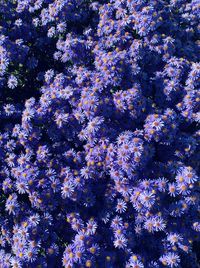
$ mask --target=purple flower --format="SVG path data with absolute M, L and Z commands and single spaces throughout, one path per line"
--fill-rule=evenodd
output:
M 14 89 L 16 86 L 17 88 L 18 82 L 17 78 L 13 75 L 11 75 L 8 80 L 8 86 L 10 89 Z

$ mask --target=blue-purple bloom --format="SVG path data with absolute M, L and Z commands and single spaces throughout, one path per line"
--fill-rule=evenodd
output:
M 200 83 L 199 0 L 188 1 L 184 0 L 149 1 L 127 0 L 84 1 L 80 0 L 9 0 L 0 2 L 0 17 L 2 21 L 0 28 L 0 174 L 0 267 L 51 267 L 80 268 L 84 267 L 121 268 L 157 268 L 170 267 L 195 268 L 199 267 L 200 223 L 199 217 L 200 203 L 199 159 Z

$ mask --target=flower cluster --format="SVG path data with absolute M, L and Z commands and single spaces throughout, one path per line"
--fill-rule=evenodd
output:
M 199 268 L 200 222 L 199 138 L 200 104 L 200 50 L 199 33 L 200 5 L 199 0 L 152 0 L 148 1 L 140 0 L 1 0 L 0 5 L 0 173 L 0 268 L 46 267 L 85 268 L 159 268 L 166 267 Z

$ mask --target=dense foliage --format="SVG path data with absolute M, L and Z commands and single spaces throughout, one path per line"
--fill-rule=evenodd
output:
M 106 268 L 160 268 L 165 267 L 198 268 L 197 250 L 200 238 L 200 191 L 199 168 L 200 152 L 199 148 L 200 92 L 200 0 L 194 0 L 64 0 L 0 0 L 0 196 L 0 268 L 34 267 L 65 268 L 93 267 Z

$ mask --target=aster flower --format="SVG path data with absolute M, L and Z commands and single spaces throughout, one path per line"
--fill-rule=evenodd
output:
M 77 247 L 79 248 L 75 249 L 75 262 L 78 263 L 82 263 L 82 260 L 86 258 L 84 258 L 85 248 L 83 247 Z
M 147 207 L 151 207 L 155 202 L 155 195 L 151 192 L 145 191 L 141 193 L 139 197 L 139 201 L 144 205 Z
M 93 234 L 95 234 L 97 227 L 97 223 L 93 220 L 95 219 L 91 219 L 87 222 L 86 229 L 86 233 L 90 235 Z
M 96 242 L 95 244 L 91 244 L 93 245 L 89 248 L 89 252 L 96 255 L 99 255 L 100 248 L 98 244 Z
M 167 239 L 172 245 L 176 245 L 175 244 L 180 242 L 184 239 L 178 234 L 174 233 L 170 233 L 167 237 Z
M 74 191 L 74 185 L 70 182 L 65 182 L 61 188 L 62 197 L 64 198 L 69 197 L 71 197 Z
M 31 226 L 37 226 L 38 225 L 40 221 L 40 217 L 39 214 L 36 214 L 29 217 L 29 222 Z
M 144 268 L 144 266 L 142 262 L 136 259 L 137 260 L 131 260 L 130 263 L 125 267 L 130 268 L 128 267 L 133 268 Z
M 7 116 L 8 116 L 12 115 L 15 111 L 15 109 L 14 105 L 8 104 L 7 103 L 4 107 L 4 110 Z
M 9 195 L 9 196 L 6 202 L 6 210 L 7 210 L 9 214 L 13 214 L 15 215 L 19 207 L 19 203 L 17 201 L 17 196 L 16 194 L 13 194 Z
M 28 190 L 28 183 L 26 181 L 20 180 L 22 181 L 17 181 L 16 184 L 17 191 L 21 194 L 23 194 L 27 192 Z
M 119 216 L 115 216 L 117 217 L 113 218 L 111 225 L 112 228 L 117 228 L 115 227 L 122 226 L 123 225 L 123 221 L 121 217 Z
M 127 244 L 127 239 L 122 235 L 118 236 L 116 236 L 116 237 L 113 243 L 115 244 L 113 245 L 117 248 L 122 249 L 126 248 Z
M 8 87 L 11 89 L 15 89 L 13 88 L 17 87 L 18 83 L 17 78 L 13 75 L 11 75 L 8 80 Z
M 171 252 L 167 254 L 166 257 L 166 261 L 168 266 L 171 267 L 176 267 L 178 266 L 180 262 L 180 258 L 177 254 L 173 253 L 171 253 Z
M 118 199 L 116 207 L 116 211 L 120 213 L 124 213 L 125 212 L 127 208 L 126 203 L 124 200 L 120 199 Z
M 169 183 L 169 187 L 168 190 L 170 195 L 174 197 L 176 194 L 176 189 L 177 191 L 175 183 Z
M 25 253 L 26 257 L 28 262 L 33 263 L 37 258 L 37 251 L 38 253 L 37 249 L 33 248 L 28 248 Z
M 50 247 L 47 248 L 47 254 L 52 257 L 54 256 L 54 257 L 58 255 L 59 253 L 59 249 L 57 244 L 53 243 Z
M 66 123 L 69 119 L 69 114 L 56 114 L 55 117 L 55 121 L 58 127 L 60 128 L 64 125 L 62 124 L 66 124 Z
M 12 257 L 10 263 L 11 263 L 11 267 L 14 268 L 21 268 L 22 266 L 21 262 L 20 261 L 20 260 L 15 257 Z

